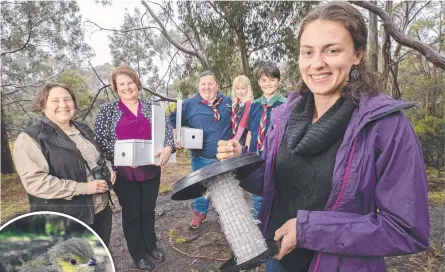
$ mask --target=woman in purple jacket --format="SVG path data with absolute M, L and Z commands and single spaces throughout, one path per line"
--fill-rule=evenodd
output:
M 411 126 L 401 110 L 409 108 L 413 104 L 395 100 L 384 94 L 379 94 L 378 78 L 366 69 L 364 59 L 367 43 L 367 26 L 359 11 L 349 4 L 332 2 L 322 6 L 311 12 L 302 23 L 298 37 L 299 53 L 299 68 L 302 79 L 298 91 L 287 97 L 287 102 L 273 111 L 263 156 L 265 164 L 241 183 L 242 187 L 254 193 L 263 195 L 263 206 L 260 213 L 261 227 L 264 237 L 282 241 L 280 252 L 266 264 L 266 271 L 304 271 L 331 272 L 386 271 L 384 257 L 416 253 L 429 247 L 429 220 L 426 173 L 420 144 Z M 225 159 L 242 153 L 242 148 L 235 140 L 218 142 L 218 159 Z
M 163 261 L 165 257 L 162 249 L 157 247 L 157 241 L 154 227 L 155 221 L 155 207 L 160 183 L 161 167 L 166 164 L 173 149 L 174 143 L 171 124 L 166 117 L 165 134 L 165 148 L 155 156 L 160 156 L 159 164 L 134 167 L 123 166 L 117 167 L 117 177 L 114 188 L 122 209 L 122 222 L 124 234 L 130 254 L 138 268 L 142 270 L 150 270 L 154 268 L 154 264 L 148 259 L 148 255 L 157 261 Z M 119 96 L 120 100 L 108 102 L 101 107 L 94 126 L 97 141 L 100 145 L 102 151 L 110 161 L 114 162 L 114 145 L 116 140 L 138 139 L 145 140 L 151 140 L 151 127 L 152 113 L 150 101 L 137 99 L 142 88 L 138 73 L 129 66 L 118 66 L 111 74 L 111 82 L 112 88 Z

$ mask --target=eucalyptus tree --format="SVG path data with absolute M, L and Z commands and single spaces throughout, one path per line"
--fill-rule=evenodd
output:
M 30 111 L 30 102 L 33 98 L 37 90 L 44 82 L 56 80 L 64 70 L 73 65 L 78 64 L 80 60 L 90 57 L 94 54 L 90 47 L 85 43 L 80 12 L 76 1 L 25 1 L 21 2 L 15 1 L 3 1 L 0 7 L 2 16 L 0 20 L 1 28 L 1 48 L 0 55 L 2 64 L 1 69 L 1 89 L 2 93 L 1 102 L 2 119 L 1 125 L 2 135 L 2 172 L 12 172 L 12 167 L 8 137 L 15 135 L 31 122 L 34 117 Z

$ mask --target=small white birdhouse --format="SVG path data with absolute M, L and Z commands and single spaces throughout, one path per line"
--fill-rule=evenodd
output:
M 181 127 L 180 136 L 181 146 L 187 149 L 202 149 L 203 145 L 203 130 L 201 129 L 197 129 L 186 127 Z
M 152 140 L 140 140 L 136 139 L 128 140 L 117 140 L 115 144 L 114 153 L 114 166 L 140 166 L 157 164 L 160 158 L 154 156 L 163 149 L 165 136 L 165 112 L 164 108 L 156 105 L 152 105 L 152 111 L 151 130 Z

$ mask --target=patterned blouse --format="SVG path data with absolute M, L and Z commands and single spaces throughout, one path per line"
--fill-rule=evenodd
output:
M 114 162 L 114 146 L 117 139 L 116 128 L 124 113 L 119 106 L 119 101 L 112 101 L 104 104 L 100 107 L 100 111 L 96 119 L 94 129 L 96 139 L 104 155 L 109 161 Z M 134 179 L 139 181 L 146 180 L 153 176 L 154 173 L 152 167 L 142 166 L 132 170 L 134 170 L 132 176 L 128 171 L 118 171 L 118 174 L 123 174 L 126 179 Z M 164 146 L 172 146 L 172 153 L 175 152 L 173 133 L 171 124 L 166 117 L 165 128 L 165 135 Z M 140 104 L 141 108 L 137 111 L 141 111 L 143 116 L 150 122 L 152 119 L 152 114 L 151 110 L 152 102 L 145 100 L 140 100 Z M 120 170 L 126 170 L 124 169 L 117 169 Z

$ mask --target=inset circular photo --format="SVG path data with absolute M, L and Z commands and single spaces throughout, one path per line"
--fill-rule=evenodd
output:
M 13 219 L 0 227 L 0 272 L 36 272 L 114 272 L 115 270 L 111 255 L 104 243 L 92 229 L 79 220 L 73 217 L 64 214 L 52 212 L 36 212 L 23 215 Z

